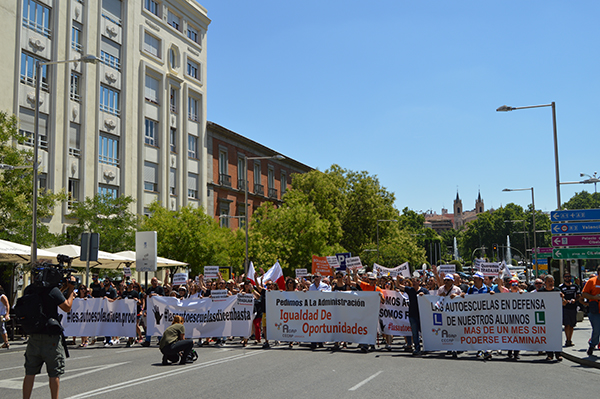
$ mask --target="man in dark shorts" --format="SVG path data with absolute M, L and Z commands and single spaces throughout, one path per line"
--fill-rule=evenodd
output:
M 61 327 L 53 326 L 46 326 L 46 333 L 30 334 L 25 353 L 25 376 L 23 382 L 23 398 L 28 399 L 31 395 L 35 380 L 35 376 L 40 373 L 43 364 L 45 363 L 49 380 L 49 385 L 52 398 L 59 398 L 59 378 L 64 374 L 66 357 Z M 64 293 L 57 287 L 37 287 L 30 285 L 25 289 L 24 294 L 28 293 L 32 290 L 39 290 L 40 294 L 44 299 L 42 303 L 44 314 L 50 319 L 59 320 L 58 307 L 65 312 L 70 312 L 74 298 L 75 278 L 71 277 L 72 283 L 66 284 Z
M 572 277 L 570 272 L 565 272 L 563 278 L 564 283 L 558 287 L 563 294 L 563 325 L 566 338 L 565 347 L 569 347 L 574 346 L 572 339 L 573 334 L 577 321 L 577 304 L 580 294 L 580 287 L 572 283 Z

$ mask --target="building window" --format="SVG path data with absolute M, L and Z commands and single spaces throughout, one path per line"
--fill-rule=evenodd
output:
M 82 28 L 81 24 L 77 23 L 78 22 L 73 21 L 72 31 L 71 44 L 72 49 L 80 53 L 83 53 Z
M 147 191 L 158 192 L 158 164 L 146 161 L 144 163 L 144 189 Z
M 176 128 L 171 127 L 170 129 L 169 142 L 170 146 L 170 150 L 172 153 L 176 153 L 177 151 L 177 132 Z
M 119 116 L 120 114 L 119 99 L 119 93 L 118 91 L 105 86 L 101 86 L 100 93 L 100 110 L 114 115 Z
M 280 183 L 281 191 L 281 195 L 283 196 L 287 189 L 287 175 L 285 171 L 281 171 Z
M 200 80 L 200 77 L 199 64 L 195 62 L 188 59 L 187 62 L 187 75 L 195 79 Z
M 160 58 L 160 49 L 161 43 L 160 39 L 157 38 L 145 32 L 144 35 L 144 43 L 143 50 L 152 55 L 158 58 Z
M 277 191 L 275 188 L 274 168 L 271 166 L 269 166 L 268 171 L 267 187 L 268 191 L 268 197 L 276 199 L 277 197 Z
M 72 122 L 71 121 L 69 131 L 69 156 L 79 157 L 81 156 L 80 141 L 80 125 Z
M 23 26 L 39 33 L 48 38 L 51 38 L 51 32 L 49 28 L 50 20 L 50 9 L 32 0 L 23 0 Z
M 99 185 L 98 190 L 98 194 L 107 198 L 111 198 L 116 199 L 118 196 L 118 188 L 113 186 L 103 185 Z
M 172 87 L 170 89 L 170 111 L 174 113 L 177 113 L 178 95 L 178 90 Z
M 243 175 L 245 175 L 245 158 L 243 157 L 238 157 L 238 159 L 237 166 L 238 164 L 237 170 L 238 184 L 237 186 L 239 190 L 245 190 L 246 185 L 247 181 L 247 177 Z
M 102 17 L 116 24 L 116 25 L 121 26 L 121 10 L 122 4 L 121 0 L 102 0 Z
M 229 228 L 229 203 L 225 202 L 220 202 L 219 205 L 219 221 L 220 227 L 224 227 Z
M 153 146 L 158 146 L 157 144 L 158 122 L 146 118 L 145 121 L 145 144 L 147 144 Z
M 193 135 L 188 135 L 188 157 L 194 159 L 199 159 L 198 148 L 198 137 L 197 137 Z
M 70 98 L 76 102 L 80 102 L 81 98 L 80 91 L 80 83 L 81 77 L 78 73 L 74 72 L 71 72 L 70 91 Z
M 179 68 L 179 52 L 177 48 L 173 46 L 169 48 L 168 57 L 169 55 L 169 65 L 171 69 L 176 70 Z
M 115 136 L 101 134 L 99 138 L 99 162 L 105 164 L 115 166 L 119 166 L 119 138 Z
M 187 33 L 187 37 L 194 42 L 198 43 L 198 31 L 194 28 L 189 25 L 188 24 Z
M 152 0 L 145 0 L 144 3 L 144 8 L 154 15 L 159 16 L 159 5 L 156 1 Z
M 120 71 L 120 45 L 102 36 L 101 46 L 101 50 L 100 61 L 106 65 L 119 71 Z
M 176 169 L 174 168 L 170 168 L 169 173 L 169 189 L 170 195 L 175 196 L 176 194 Z
M 261 166 L 260 162 L 256 161 L 254 161 L 254 193 L 257 195 L 264 195 L 264 187 L 261 183 Z
M 198 110 L 199 101 L 193 97 L 189 97 L 188 100 L 188 119 L 195 122 L 199 121 Z
M 79 202 L 79 198 L 80 198 L 79 194 L 80 188 L 79 180 L 75 179 L 69 178 L 68 183 L 68 208 L 71 209 L 74 203 Z
M 145 80 L 145 99 L 150 102 L 154 104 L 159 104 L 159 80 L 156 79 L 150 76 L 146 75 Z
M 219 184 L 224 186 L 231 187 L 231 178 L 228 174 L 228 155 L 226 150 L 219 150 Z
M 168 18 L 167 23 L 174 28 L 179 31 L 181 30 L 180 27 L 180 18 L 169 10 L 168 13 Z
M 47 182 L 47 174 L 45 173 L 39 173 L 38 176 L 38 189 L 41 191 L 47 190 L 48 187 Z
M 27 139 L 23 144 L 29 146 L 33 146 L 34 142 L 35 118 L 35 111 L 31 109 L 20 107 L 19 112 L 20 128 L 19 133 Z M 38 148 L 42 150 L 48 151 L 48 114 L 39 113 Z
M 198 199 L 198 174 L 192 173 L 188 173 L 188 198 L 193 199 Z
M 27 53 L 22 52 L 21 57 L 21 61 L 20 82 L 30 86 L 35 87 L 36 83 L 36 62 L 43 62 L 43 61 Z M 42 81 L 41 79 L 40 86 L 41 90 L 48 92 L 49 91 L 48 74 L 48 66 L 44 64 L 41 68 Z

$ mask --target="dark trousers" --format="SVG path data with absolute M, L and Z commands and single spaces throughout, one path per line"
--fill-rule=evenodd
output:
M 183 352 L 183 357 L 181 358 L 181 362 L 185 362 L 185 361 L 193 348 L 193 340 L 189 339 L 180 340 L 170 344 L 161 349 L 161 352 L 168 357 L 172 362 L 175 357 L 173 356 L 177 354 L 178 356 L 179 352 Z

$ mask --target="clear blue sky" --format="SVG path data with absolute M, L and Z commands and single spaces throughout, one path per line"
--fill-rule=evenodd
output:
M 200 0 L 212 21 L 207 34 L 207 119 L 321 171 L 333 165 L 378 176 L 381 184 L 396 195 L 396 207 L 420 211 L 450 209 L 458 189 L 465 210 L 473 209 L 479 189 L 487 210 L 513 202 L 525 207 L 532 202 L 530 192 L 503 193 L 501 189 L 534 187 L 536 208 L 545 211 L 557 209 L 551 107 L 496 113 L 499 105 L 524 106 L 556 102 L 560 172 L 562 182 L 580 180 L 579 173 L 600 172 L 599 96 L 600 50 L 600 1 L 510 1 L 305 0 Z M 594 185 L 562 185 L 562 203 L 581 190 L 594 191 Z

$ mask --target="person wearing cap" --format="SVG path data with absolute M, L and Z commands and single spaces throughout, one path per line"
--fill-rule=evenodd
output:
M 593 356 L 594 348 L 599 344 L 600 338 L 600 314 L 599 310 L 600 292 L 600 280 L 598 276 L 600 276 L 600 266 L 597 267 L 597 275 L 590 278 L 586 283 L 582 291 L 582 298 L 589 300 L 589 309 L 588 316 L 592 329 L 592 333 L 587 352 L 587 356 Z
M 488 293 L 490 294 L 494 294 L 494 292 L 491 288 L 484 284 L 484 280 L 485 278 L 482 272 L 478 271 L 473 275 L 474 284 L 468 289 L 466 294 L 469 295 L 480 294 L 484 294 Z M 483 358 L 483 360 L 488 360 L 492 358 L 492 354 L 491 351 L 481 351 L 481 350 L 477 352 L 477 358 Z M 464 297 L 465 294 L 461 295 Z
M 454 278 L 452 274 L 448 274 L 443 277 L 443 286 L 439 287 L 436 294 L 439 296 L 447 296 L 451 299 L 462 294 L 461 290 L 458 286 L 454 285 Z
M 539 292 L 560 292 L 560 290 L 555 286 L 554 281 L 554 277 L 551 275 L 546 275 L 544 279 L 544 286 L 536 291 Z M 546 351 L 546 360 L 551 362 L 555 356 L 557 361 L 562 361 L 561 351 L 555 351 L 557 352 L 550 351 Z M 563 297 L 562 291 L 559 296 Z
M 523 291 L 519 286 L 519 281 L 516 276 L 513 276 L 511 280 L 510 279 L 508 283 L 509 287 L 509 292 L 512 293 L 518 293 L 522 295 Z M 507 355 L 509 359 L 519 360 L 520 358 L 520 351 L 518 350 L 508 350 Z
M 572 283 L 572 277 L 570 272 L 565 271 L 563 278 L 564 283 L 558 286 L 563 295 L 563 325 L 566 338 L 565 347 L 573 347 L 572 338 L 577 321 L 577 302 L 579 301 L 580 293 L 580 289 L 578 285 Z

